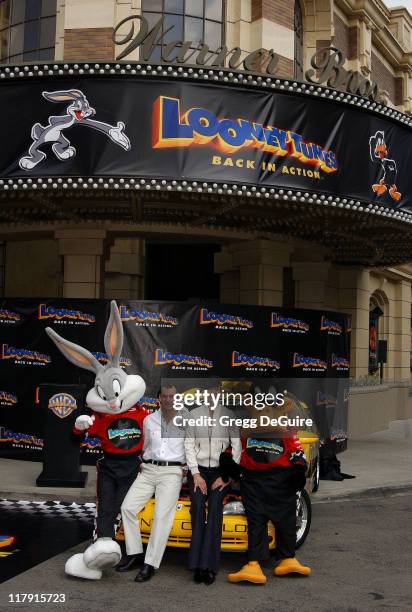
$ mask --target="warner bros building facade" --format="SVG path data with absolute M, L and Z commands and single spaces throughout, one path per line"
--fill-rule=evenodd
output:
M 119 300 L 190 300 L 341 311 L 352 315 L 351 374 L 354 381 L 350 397 L 349 435 L 353 437 L 388 428 L 390 421 L 412 417 L 411 384 L 411 312 L 412 252 L 407 246 L 409 229 L 398 231 L 385 216 L 360 216 L 339 205 L 323 216 L 308 199 L 317 186 L 308 182 L 306 201 L 287 189 L 263 207 L 246 190 L 240 200 L 205 188 L 201 193 L 185 184 L 182 189 L 126 191 L 110 179 L 99 184 L 93 197 L 68 181 L 64 198 L 57 178 L 49 181 L 49 189 L 23 190 L 16 177 L 16 188 L 3 191 L 0 202 L 0 296 L 7 297 L 113 298 Z M 163 17 L 163 28 L 173 28 L 174 40 L 204 40 L 213 50 L 222 45 L 241 48 L 243 57 L 255 49 L 272 49 L 278 56 L 276 71 L 281 83 L 305 83 L 312 56 L 326 46 L 340 49 L 346 67 L 377 84 L 379 104 L 412 118 L 412 15 L 404 8 L 389 9 L 382 0 L 39 0 L 38 4 L 21 0 L 0 0 L 0 63 L 6 81 L 17 66 L 25 79 L 29 72 L 50 71 L 50 79 L 71 70 L 74 77 L 94 66 L 108 75 L 143 61 L 139 46 L 117 64 L 120 51 L 113 38 L 117 25 L 131 16 L 143 15 L 151 28 Z M 387 340 L 387 357 L 381 382 L 377 361 L 371 360 L 371 341 Z M 227 163 L 245 165 L 248 157 L 245 152 Z M 216 155 L 216 165 L 232 157 L 227 153 Z M 159 45 L 152 56 L 152 65 L 161 59 Z M 131 22 L 126 22 L 118 36 L 125 36 Z

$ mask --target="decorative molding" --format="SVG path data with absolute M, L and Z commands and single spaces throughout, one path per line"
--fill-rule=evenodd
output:
M 47 178 L 21 178 L 0 180 L 0 196 L 23 190 L 30 193 L 37 192 L 75 191 L 80 192 L 102 190 L 125 192 L 147 191 L 162 192 L 184 192 L 196 194 L 213 194 L 247 198 L 280 200 L 312 204 L 339 209 L 344 209 L 401 221 L 412 225 L 412 213 L 361 200 L 357 200 L 346 197 L 333 196 L 322 192 L 270 187 L 263 187 L 247 184 L 238 184 L 211 182 L 144 178 L 136 179 L 128 177 L 119 178 L 85 177 L 51 177 Z
M 387 117 L 407 126 L 412 126 L 412 117 L 394 108 L 390 108 L 376 101 L 368 99 L 352 93 L 336 90 L 331 87 L 282 78 L 275 76 L 271 77 L 257 73 L 246 73 L 226 68 L 201 68 L 177 66 L 163 64 L 138 62 L 95 63 L 91 62 L 61 63 L 43 63 L 37 62 L 13 66 L 5 65 L 0 65 L 0 81 L 16 80 L 58 76 L 92 76 L 111 75 L 157 77 L 161 76 L 166 78 L 187 80 L 217 82 L 222 85 L 229 86 L 238 86 L 256 89 L 285 91 L 306 96 L 328 99 L 351 106 L 362 108 L 379 116 Z

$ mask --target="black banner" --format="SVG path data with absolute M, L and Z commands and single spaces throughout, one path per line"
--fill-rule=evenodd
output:
M 157 408 L 157 392 L 162 378 L 197 379 L 213 376 L 229 381 L 248 381 L 258 379 L 263 390 L 273 384 L 282 392 L 286 386 L 313 414 L 322 440 L 332 436 L 343 442 L 346 438 L 346 423 L 349 375 L 350 318 L 340 313 L 238 305 L 212 304 L 193 305 L 182 302 L 117 302 L 126 335 L 121 364 L 129 374 L 139 373 L 145 381 L 147 388 L 142 403 L 149 410 Z M 57 349 L 45 332 L 48 325 L 65 338 L 89 349 L 103 365 L 108 360 L 103 348 L 103 338 L 109 314 L 109 300 L 61 300 L 5 299 L 0 302 L 1 355 L 0 362 L 0 454 L 34 457 L 42 450 L 43 419 L 38 400 L 38 387 L 44 383 L 85 384 L 87 389 L 93 387 L 94 377 L 90 372 L 72 366 Z M 83 445 L 83 452 L 92 457 L 100 452 L 98 440 L 87 438 Z M 66 418 L 72 411 L 67 401 L 53 407 L 58 418 Z
M 3 145 L 0 149 L 0 178 L 64 177 L 68 180 L 74 177 L 111 177 L 171 179 L 293 188 L 369 200 L 395 207 L 408 205 L 412 184 L 412 152 L 409 128 L 364 109 L 322 98 L 300 96 L 296 93 L 255 90 L 241 86 L 186 82 L 171 78 L 120 77 L 114 76 L 59 77 L 3 82 L 0 86 L 0 127 Z

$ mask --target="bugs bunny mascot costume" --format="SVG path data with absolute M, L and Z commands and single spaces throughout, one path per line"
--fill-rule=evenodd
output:
M 112 300 L 110 317 L 106 330 L 104 340 L 105 349 L 109 359 L 104 367 L 88 350 L 63 338 L 50 328 L 46 328 L 46 332 L 66 358 L 75 365 L 93 372 L 96 376 L 94 385 L 87 394 L 86 402 L 93 412 L 93 416 L 81 415 L 75 420 L 74 433 L 92 435 L 100 438 L 104 457 L 97 462 L 97 489 L 96 540 L 81 554 L 74 554 L 66 563 L 65 570 L 68 575 L 91 579 L 101 579 L 102 570 L 118 563 L 121 557 L 121 550 L 119 544 L 113 540 L 114 532 L 114 523 L 126 493 L 137 476 L 139 463 L 139 458 L 143 444 L 143 421 L 148 413 L 137 403 L 145 392 L 145 382 L 139 375 L 128 375 L 120 368 L 120 358 L 123 342 L 123 329 L 116 302 Z

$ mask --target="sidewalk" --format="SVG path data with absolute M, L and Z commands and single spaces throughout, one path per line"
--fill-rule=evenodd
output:
M 319 502 L 337 498 L 358 496 L 363 494 L 391 492 L 408 488 L 412 490 L 412 420 L 393 421 L 388 430 L 376 433 L 364 438 L 348 441 L 348 450 L 338 456 L 341 463 L 341 471 L 356 476 L 356 478 L 337 482 L 321 480 L 318 492 L 312 496 L 312 502 Z
M 312 502 L 318 502 L 356 496 L 375 492 L 379 494 L 408 488 L 412 489 L 412 420 L 393 422 L 388 430 L 371 435 L 366 438 L 348 441 L 348 450 L 339 455 L 342 471 L 356 476 L 356 478 L 339 482 L 321 480 L 318 492 L 312 495 Z M 35 482 L 42 469 L 41 463 L 4 459 L 0 459 L 1 474 L 0 497 L 7 499 L 35 501 L 40 500 L 48 500 L 73 501 L 78 503 L 95 502 L 96 472 L 95 467 L 85 466 L 81 469 L 89 474 L 85 489 L 53 488 L 36 487 Z

